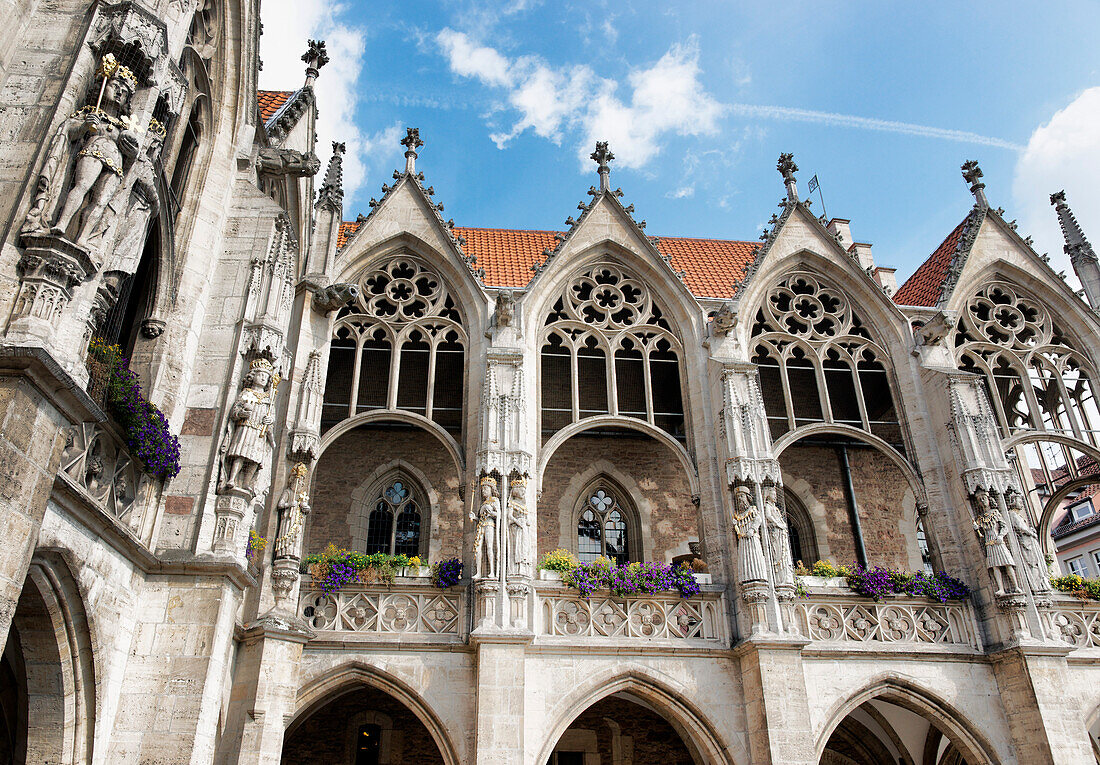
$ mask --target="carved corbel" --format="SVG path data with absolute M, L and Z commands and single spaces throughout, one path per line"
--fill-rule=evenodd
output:
M 275 176 L 285 176 L 297 178 L 304 177 L 312 177 L 320 170 L 320 161 L 313 152 L 304 153 L 297 150 L 265 147 L 260 149 L 257 161 L 257 168 L 260 173 Z
M 314 310 L 325 316 L 348 305 L 359 297 L 359 287 L 353 283 L 343 282 L 334 283 L 312 278 L 307 278 L 299 282 L 299 287 L 303 288 L 312 293 L 311 304 Z

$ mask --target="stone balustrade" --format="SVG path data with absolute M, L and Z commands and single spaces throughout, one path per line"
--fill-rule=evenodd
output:
M 657 642 L 715 648 L 728 647 L 730 642 L 726 610 L 721 592 L 702 592 L 686 600 L 675 593 L 614 597 L 607 591 L 597 591 L 585 600 L 573 590 L 539 583 L 536 610 L 535 635 L 589 642 L 622 640 L 650 643 Z
M 1082 600 L 1064 595 L 1056 595 L 1050 609 L 1044 613 L 1050 627 L 1050 633 L 1057 639 L 1074 648 L 1100 648 L 1100 603 Z
M 968 601 L 942 603 L 922 598 L 887 596 L 882 602 L 855 595 L 814 593 L 797 601 L 795 607 L 802 634 L 812 641 L 839 643 L 930 645 L 981 650 L 981 643 L 973 609 Z
M 327 594 L 314 584 L 309 576 L 302 576 L 298 612 L 311 629 L 319 633 L 352 633 L 357 638 L 383 638 L 423 636 L 425 640 L 451 642 L 464 638 L 466 631 L 465 604 L 465 587 L 457 587 L 441 590 L 430 585 L 426 579 L 399 577 L 393 585 L 346 585 L 337 593 Z

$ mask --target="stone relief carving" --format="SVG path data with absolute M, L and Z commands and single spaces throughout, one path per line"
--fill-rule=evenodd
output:
M 1006 494 L 1005 497 L 1013 532 L 1016 536 L 1021 554 L 1026 578 L 1033 593 L 1037 595 L 1044 595 L 1050 592 L 1049 568 L 1041 548 L 1038 533 L 1025 514 L 1022 494 L 1013 491 Z
M 529 536 L 529 524 L 526 500 L 527 479 L 523 477 L 515 477 L 509 481 L 509 497 L 507 502 L 508 516 L 507 550 L 509 574 L 530 575 Z
M 141 534 L 148 501 L 157 490 L 156 481 L 144 473 L 119 440 L 98 423 L 83 423 L 74 426 L 65 433 L 65 446 L 61 455 L 60 471 L 90 496 L 101 508 L 114 517 L 136 535 Z
M 711 331 L 714 336 L 727 336 L 737 325 L 738 315 L 729 302 L 724 302 L 715 313 L 711 322 Z
M 971 496 L 976 515 L 974 527 L 982 545 L 988 569 L 997 595 L 1020 593 L 1015 569 L 1016 565 L 1007 543 L 1008 525 L 1003 518 L 1000 511 L 993 503 L 990 493 L 984 489 L 979 489 Z
M 734 495 L 735 507 L 733 516 L 734 526 L 738 541 L 738 573 L 741 582 L 768 581 L 769 577 L 763 552 L 761 534 L 763 525 L 760 513 L 753 500 L 751 488 L 746 485 L 736 486 Z
M 764 506 L 764 520 L 767 531 L 768 542 L 774 577 L 773 581 L 778 585 L 794 583 L 794 571 L 789 538 L 789 531 L 785 515 L 778 505 L 777 500 L 777 491 L 775 486 L 770 485 L 763 488 Z
M 477 510 L 470 513 L 470 520 L 476 522 L 475 543 L 475 571 L 474 580 L 497 578 L 496 569 L 498 538 L 498 522 L 500 515 L 500 501 L 496 495 L 497 484 L 496 479 L 490 476 L 482 476 L 480 483 L 480 504 Z M 486 569 L 483 573 L 483 562 L 486 562 Z
M 278 381 L 273 365 L 265 357 L 253 360 L 244 381 L 244 387 L 231 408 L 222 448 L 222 467 L 218 493 L 225 494 L 235 489 L 243 492 L 250 498 L 255 497 L 258 490 L 258 475 L 268 462 L 275 444 L 274 431 L 274 402 Z
M 260 149 L 257 160 L 257 169 L 260 173 L 277 176 L 304 177 L 316 175 L 320 168 L 320 161 L 313 152 L 304 153 L 297 150 L 265 147 Z

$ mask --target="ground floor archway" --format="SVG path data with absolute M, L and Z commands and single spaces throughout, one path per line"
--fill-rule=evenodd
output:
M 316 708 L 288 730 L 284 741 L 282 765 L 444 765 L 445 761 L 427 727 L 404 703 L 382 690 L 369 686 L 350 687 L 343 693 Z
M 628 691 L 621 691 L 596 701 L 573 720 L 554 746 L 546 765 L 701 765 L 703 762 L 690 744 L 684 740 L 674 726 L 654 707 L 642 698 Z

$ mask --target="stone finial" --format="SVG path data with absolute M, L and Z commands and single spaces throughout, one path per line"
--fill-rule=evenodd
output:
M 792 153 L 781 153 L 777 162 L 777 169 L 783 178 L 787 193 L 788 200 L 795 202 L 799 200 L 795 175 L 798 170 L 798 166 L 794 162 Z
M 614 160 L 614 155 L 609 149 L 609 145 L 607 141 L 597 141 L 595 151 L 590 155 L 591 159 L 598 164 L 598 172 L 600 180 L 600 191 L 609 191 L 609 177 L 610 171 L 609 162 Z
M 407 128 L 407 135 L 401 140 L 401 144 L 406 147 L 405 155 L 406 161 L 406 173 L 411 175 L 415 173 L 415 161 L 418 156 L 417 150 L 424 145 L 423 141 L 419 138 L 419 132 L 418 128 Z
M 342 158 L 346 151 L 345 143 L 333 141 L 332 146 L 332 154 L 318 196 L 318 206 L 328 205 L 334 208 L 342 206 L 343 195 L 342 182 Z
M 307 50 L 300 59 L 306 63 L 306 85 L 311 86 L 319 75 L 319 70 L 330 61 L 327 53 L 325 41 L 309 39 Z
M 1093 308 L 1100 308 L 1100 262 L 1092 246 L 1088 241 L 1066 201 L 1065 190 L 1050 195 L 1051 204 L 1055 207 L 1065 242 L 1063 249 L 1067 255 L 1084 289 L 1086 299 Z
M 965 181 L 970 184 L 970 191 L 974 196 L 976 205 L 980 208 L 987 209 L 989 204 L 984 191 L 986 185 L 980 181 L 983 174 L 976 160 L 967 160 L 961 167 L 962 174 Z

